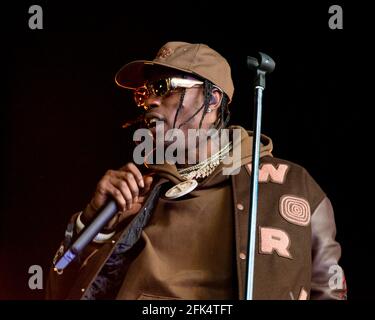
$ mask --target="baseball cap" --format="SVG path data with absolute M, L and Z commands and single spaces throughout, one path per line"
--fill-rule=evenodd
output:
M 145 80 L 145 68 L 149 68 L 153 66 L 163 66 L 185 72 L 208 80 L 223 90 L 228 95 L 230 102 L 233 96 L 234 87 L 231 75 L 231 69 L 226 59 L 217 52 L 204 44 L 193 44 L 185 42 L 167 42 L 158 52 L 155 59 L 151 60 L 137 60 L 124 65 L 117 73 L 115 77 L 116 83 L 120 86 L 129 89 L 135 89 L 144 84 Z

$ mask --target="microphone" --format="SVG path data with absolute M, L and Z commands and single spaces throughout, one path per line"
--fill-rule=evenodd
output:
M 275 63 L 273 59 L 265 53 L 259 52 L 258 54 L 259 58 L 254 57 L 250 56 L 247 57 L 247 63 L 248 69 L 256 71 L 256 75 L 255 79 L 254 84 L 255 87 L 259 86 L 265 89 L 265 77 L 266 73 L 271 73 L 275 68 Z
M 55 271 L 61 271 L 67 267 L 83 250 L 96 236 L 114 215 L 118 212 L 118 208 L 116 203 L 114 200 L 110 200 L 92 222 L 84 229 L 76 240 L 71 246 L 64 254 L 55 264 Z

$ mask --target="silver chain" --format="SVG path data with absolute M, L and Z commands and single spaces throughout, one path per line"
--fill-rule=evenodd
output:
M 179 169 L 177 170 L 181 177 L 185 180 L 204 178 L 210 175 L 220 163 L 228 154 L 232 147 L 232 142 L 230 142 L 216 153 L 210 157 L 203 161 L 193 166 L 186 168 Z

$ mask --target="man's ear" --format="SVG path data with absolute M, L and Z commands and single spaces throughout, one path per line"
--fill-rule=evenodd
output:
M 209 107 L 211 110 L 215 110 L 216 109 L 220 106 L 222 99 L 223 95 L 221 91 L 217 89 L 213 89 L 211 94 L 211 98 L 209 102 Z

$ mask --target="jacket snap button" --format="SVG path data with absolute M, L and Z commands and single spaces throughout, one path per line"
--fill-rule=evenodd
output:
M 244 206 L 240 203 L 237 204 L 237 209 L 242 211 L 244 208 Z
M 84 292 L 85 290 L 85 288 L 81 288 L 81 292 Z
M 240 253 L 239 255 L 240 259 L 244 260 L 245 258 L 246 260 L 246 255 L 244 253 Z

